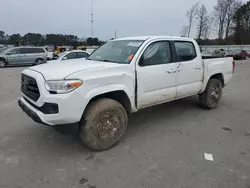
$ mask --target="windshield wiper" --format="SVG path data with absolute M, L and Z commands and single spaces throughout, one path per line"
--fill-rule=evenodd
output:
M 104 59 L 105 60 L 100 60 L 100 61 L 112 63 L 120 63 L 118 62 L 112 61 Z

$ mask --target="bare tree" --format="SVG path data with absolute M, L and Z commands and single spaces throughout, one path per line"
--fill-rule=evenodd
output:
M 214 6 L 215 19 L 217 20 L 218 24 L 218 38 L 221 39 L 223 38 L 224 34 L 224 28 L 226 20 L 226 17 L 229 10 L 229 8 L 235 0 L 217 0 L 217 3 L 215 7 Z
M 208 27 L 209 23 L 209 19 L 208 12 L 205 6 L 202 4 L 198 9 L 196 19 L 198 20 L 197 31 L 197 38 L 200 39 L 202 38 L 200 37 L 205 37 L 205 39 L 208 33 L 209 25 Z
M 234 16 L 236 11 L 241 7 L 242 3 L 243 2 L 237 1 L 233 1 L 229 7 L 228 8 L 227 15 L 226 13 L 225 26 L 225 38 L 227 39 L 230 33 L 231 27 L 232 29 L 233 16 Z
M 189 27 L 187 26 L 183 26 L 181 33 L 182 38 L 183 37 L 187 37 Z
M 186 14 L 188 19 L 188 30 L 187 35 L 189 38 L 190 34 L 192 27 L 193 21 L 197 13 L 197 8 L 198 10 L 199 3 L 194 4 L 189 10 L 188 10 Z

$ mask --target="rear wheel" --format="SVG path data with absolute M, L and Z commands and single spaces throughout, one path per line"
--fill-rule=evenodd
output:
M 206 109 L 213 109 L 217 107 L 221 99 L 222 95 L 222 84 L 220 80 L 216 79 L 210 79 L 208 82 L 206 89 L 200 96 L 199 94 L 199 101 L 201 106 Z
M 114 100 L 110 99 L 100 99 L 95 101 L 88 106 L 86 111 L 84 114 L 83 119 L 80 123 L 80 138 L 83 143 L 89 148 L 93 150 L 99 151 L 106 150 L 112 147 L 117 144 L 126 131 L 127 125 L 127 113 L 123 106 L 118 102 Z
M 43 59 L 39 58 L 38 58 L 35 63 L 35 65 L 38 65 L 43 63 Z
M 6 61 L 2 59 L 0 59 L 0 68 L 4 68 L 6 65 Z

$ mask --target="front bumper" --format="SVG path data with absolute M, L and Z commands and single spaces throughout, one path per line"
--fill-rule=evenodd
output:
M 67 94 L 50 94 L 46 89 L 44 85 L 45 80 L 41 74 L 37 72 L 30 70 L 25 70 L 23 73 L 27 75 L 36 79 L 37 83 L 40 93 L 40 97 L 37 101 L 33 101 L 22 92 L 23 97 L 19 99 L 18 103 L 22 110 L 30 117 L 36 122 L 52 126 L 56 125 L 71 124 L 79 122 L 81 120 L 83 112 L 86 106 L 86 102 L 88 102 L 84 100 L 84 95 L 76 91 L 73 91 Z
M 18 102 L 19 107 L 34 121 L 38 123 L 45 124 L 47 123 L 42 122 L 42 121 L 38 115 L 37 114 L 37 113 L 32 110 L 27 106 L 23 103 L 21 99 L 19 99 Z

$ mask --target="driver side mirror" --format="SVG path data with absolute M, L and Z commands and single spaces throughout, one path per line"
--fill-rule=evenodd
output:
M 67 57 L 63 57 L 62 60 L 67 60 Z

